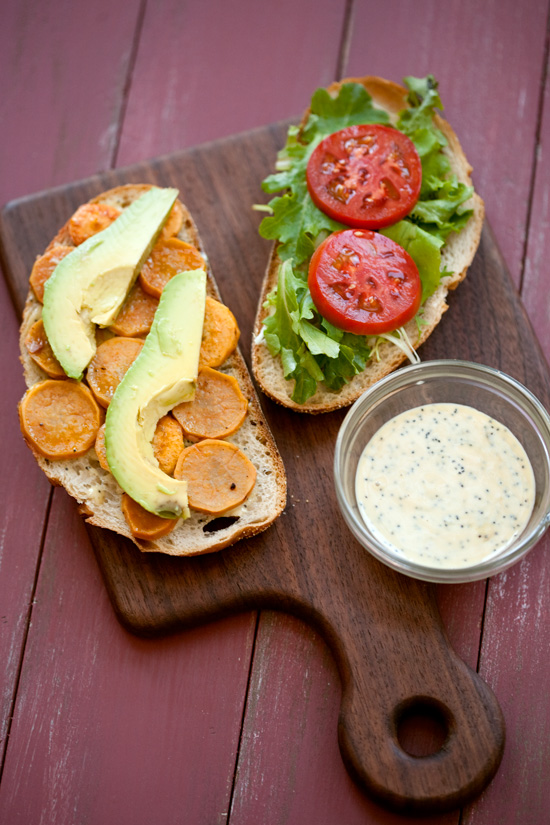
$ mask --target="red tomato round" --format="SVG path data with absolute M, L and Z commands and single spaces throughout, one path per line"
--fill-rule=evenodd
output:
M 372 335 L 394 330 L 411 320 L 418 310 L 421 300 L 421 284 L 417 268 L 413 260 L 405 250 L 389 238 L 369 230 L 347 229 L 330 235 L 317 249 L 310 262 L 308 284 L 314 304 L 322 316 L 336 327 L 359 335 Z
M 377 229 L 397 222 L 407 215 L 418 200 L 422 179 L 422 169 L 419 156 L 413 143 L 405 134 L 391 127 L 378 124 L 366 124 L 352 126 L 331 134 L 318 145 L 309 159 L 306 172 L 308 190 L 316 206 L 336 221 L 358 228 Z

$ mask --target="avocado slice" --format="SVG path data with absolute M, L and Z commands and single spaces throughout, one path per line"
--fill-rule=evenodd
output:
M 170 280 L 163 290 L 151 329 L 139 354 L 128 370 L 115 392 L 107 411 L 105 433 L 106 456 L 111 472 L 124 491 L 144 508 L 157 515 L 169 518 L 189 516 L 186 480 L 175 480 L 160 470 L 151 443 L 158 420 L 180 402 L 193 399 L 195 390 L 204 318 L 206 294 L 206 274 L 204 270 L 193 270 L 180 273 Z
M 48 340 L 59 362 L 68 376 L 79 380 L 96 351 L 94 324 L 106 326 L 114 320 L 143 263 L 147 258 L 159 235 L 178 194 L 177 189 L 163 189 L 155 187 L 146 192 L 124 210 L 110 226 L 85 241 L 61 260 L 44 287 L 43 322 Z

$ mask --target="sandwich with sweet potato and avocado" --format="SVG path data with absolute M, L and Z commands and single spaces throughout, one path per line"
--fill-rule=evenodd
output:
M 277 156 L 276 171 L 263 182 L 263 189 L 276 196 L 263 208 L 269 213 L 260 224 L 260 235 L 274 241 L 259 304 L 252 347 L 252 370 L 262 390 L 275 401 L 295 410 L 312 413 L 329 411 L 351 404 L 370 386 L 408 359 L 417 360 L 416 350 L 437 326 L 447 308 L 446 295 L 464 279 L 479 244 L 484 215 L 483 200 L 473 191 L 470 167 L 454 131 L 438 113 L 442 106 L 433 76 L 405 79 L 405 88 L 377 77 L 351 78 L 316 91 L 300 125 L 289 129 L 287 143 Z
M 33 266 L 20 335 L 21 356 L 28 390 L 19 405 L 20 424 L 25 440 L 51 482 L 64 486 L 75 499 L 88 522 L 131 538 L 142 550 L 184 555 L 212 552 L 266 529 L 282 511 L 286 498 L 286 480 L 283 465 L 258 403 L 247 369 L 237 347 L 240 332 L 232 312 L 221 302 L 192 218 L 178 197 L 177 189 L 127 184 L 104 193 L 78 208 Z

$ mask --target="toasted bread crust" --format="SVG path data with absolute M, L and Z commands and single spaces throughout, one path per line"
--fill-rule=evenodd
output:
M 252 536 L 266 529 L 280 515 L 286 503 L 286 477 L 283 464 L 262 411 L 242 355 L 238 348 L 219 369 L 235 377 L 249 403 L 247 416 L 241 428 L 227 439 L 240 446 L 256 466 L 257 480 L 254 490 L 244 504 L 225 516 L 220 529 L 216 529 L 215 518 L 194 512 L 165 537 L 149 542 L 142 541 L 132 536 L 120 507 L 122 491 L 112 475 L 100 466 L 94 448 L 81 458 L 64 461 L 51 461 L 41 455 L 27 442 L 40 466 L 53 484 L 62 486 L 79 502 L 79 511 L 90 524 L 112 530 L 131 539 L 144 552 L 161 552 L 172 555 L 194 555 L 218 551 L 241 539 Z M 27 387 L 48 378 L 30 357 L 24 343 L 28 330 L 41 315 L 43 307 L 29 290 L 20 331 L 20 351 Z M 114 188 L 95 197 L 91 203 L 108 203 L 124 209 L 151 186 L 146 184 L 140 185 L 131 184 Z M 186 207 L 180 202 L 183 213 L 183 225 L 177 237 L 196 246 L 207 260 L 196 226 Z M 56 243 L 72 246 L 67 222 L 60 230 L 47 248 Z M 207 262 L 207 292 L 211 297 L 221 300 L 216 284 Z M 230 524 L 232 515 L 237 519 Z
M 273 358 L 261 338 L 262 323 L 270 310 L 264 306 L 267 295 L 276 287 L 280 260 L 274 243 L 262 286 L 253 333 L 252 346 L 252 370 L 257 381 L 264 393 L 277 403 L 300 412 L 315 414 L 332 411 L 350 405 L 368 388 L 401 365 L 406 359 L 405 353 L 385 340 L 378 349 L 378 358 L 371 359 L 364 371 L 356 376 L 338 392 L 331 391 L 320 384 L 315 394 L 303 404 L 298 404 L 291 399 L 294 383 L 285 379 L 280 358 Z M 448 307 L 446 299 L 449 290 L 454 290 L 465 277 L 479 245 L 484 218 L 484 203 L 476 193 L 464 206 L 473 209 L 473 215 L 460 233 L 453 233 L 448 239 L 442 251 L 442 263 L 453 274 L 443 278 L 437 290 L 424 304 L 424 324 L 419 337 L 414 319 L 406 327 L 408 336 L 415 349 L 421 346 L 437 326 Z M 406 105 L 407 91 L 398 84 L 378 77 L 368 76 L 360 78 L 347 78 L 328 87 L 329 92 L 336 93 L 345 82 L 361 83 L 371 95 L 375 106 L 385 109 L 393 121 Z M 462 183 L 472 185 L 471 174 L 472 170 L 453 128 L 437 114 L 434 121 L 444 134 L 448 142 L 445 152 L 449 158 L 452 171 Z M 309 114 L 308 108 L 301 122 L 303 127 Z

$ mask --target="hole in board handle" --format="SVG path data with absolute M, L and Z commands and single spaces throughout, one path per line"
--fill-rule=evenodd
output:
M 403 702 L 396 708 L 394 717 L 395 735 L 399 746 L 410 756 L 421 758 L 435 755 L 441 750 L 451 735 L 453 726 L 453 720 L 448 708 L 438 701 L 430 697 L 417 696 Z

